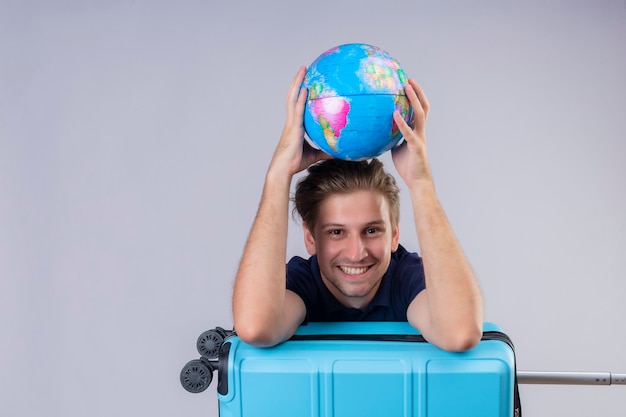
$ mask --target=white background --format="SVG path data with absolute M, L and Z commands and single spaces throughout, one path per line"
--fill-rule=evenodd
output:
M 190 395 L 179 385 L 179 371 L 188 360 L 197 358 L 195 340 L 204 329 L 232 326 L 230 299 L 233 278 L 259 199 L 265 171 L 283 125 L 285 92 L 296 70 L 330 47 L 349 42 L 371 43 L 390 52 L 424 88 L 433 106 L 428 127 L 429 150 L 439 196 L 478 276 L 486 298 L 486 320 L 498 323 L 515 341 L 520 370 L 603 371 L 626 373 L 626 277 L 623 264 L 626 240 L 626 1 L 611 1 L 326 1 L 14 1 L 0 0 L 0 414 L 4 416 L 217 416 L 216 382 L 204 394 Z M 626 413 L 626 387 L 520 386 L 525 416 L 617 416 Z M 419 250 L 404 190 L 401 242 L 411 250 Z M 299 225 L 293 221 L 288 255 L 304 254 Z M 382 158 L 395 174 L 388 154 Z

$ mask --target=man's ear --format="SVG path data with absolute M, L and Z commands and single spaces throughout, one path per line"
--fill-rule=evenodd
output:
M 314 238 L 313 234 L 309 228 L 306 223 L 303 222 L 302 225 L 303 229 L 304 241 L 306 249 L 309 255 L 312 256 L 316 254 L 315 238 Z
M 397 225 L 393 228 L 392 233 L 392 252 L 394 252 L 398 249 L 399 243 L 399 238 L 400 232 L 399 225 Z

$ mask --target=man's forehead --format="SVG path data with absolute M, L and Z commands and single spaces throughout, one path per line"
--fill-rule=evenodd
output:
M 318 213 L 317 224 L 321 227 L 355 225 L 369 225 L 384 224 L 390 220 L 389 207 L 386 200 L 380 193 L 367 191 L 362 191 L 348 194 L 337 194 L 330 196 L 320 205 Z
M 381 193 L 373 191 L 355 191 L 355 192 L 344 194 L 334 194 L 330 195 L 323 200 L 319 206 L 320 212 L 332 210 L 333 211 L 356 211 L 369 210 L 388 211 L 389 209 L 387 202 L 383 195 Z

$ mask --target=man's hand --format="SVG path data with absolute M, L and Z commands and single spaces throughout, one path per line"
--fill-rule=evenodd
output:
M 291 176 L 305 169 L 312 164 L 323 159 L 329 159 L 330 156 L 319 150 L 314 149 L 304 138 L 303 116 L 307 97 L 307 89 L 301 89 L 302 82 L 306 73 L 306 67 L 302 66 L 298 71 L 293 80 L 289 88 L 286 99 L 286 121 L 278 144 L 273 156 L 270 171 L 277 169 L 281 174 Z
M 413 110 L 413 129 L 408 125 L 398 111 L 395 111 L 393 117 L 404 138 L 404 142 L 399 146 L 392 150 L 392 157 L 396 170 L 410 188 L 417 181 L 425 180 L 432 181 L 432 176 L 427 156 L 425 127 L 429 111 L 429 104 L 425 94 L 419 85 L 411 78 L 405 88 L 405 92 Z

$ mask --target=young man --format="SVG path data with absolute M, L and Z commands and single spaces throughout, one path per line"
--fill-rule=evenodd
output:
M 422 255 L 409 253 L 399 245 L 397 188 L 393 179 L 383 171 L 379 161 L 361 162 L 325 161 L 329 156 L 313 148 L 304 140 L 303 115 L 307 93 L 299 90 L 307 68 L 301 67 L 292 82 L 287 95 L 287 114 L 284 129 L 266 175 L 261 202 L 241 260 L 235 281 L 233 296 L 234 327 L 242 341 L 261 346 L 270 346 L 288 339 L 302 322 L 329 320 L 407 320 L 433 344 L 450 351 L 465 351 L 479 342 L 482 332 L 483 311 L 481 294 L 472 271 L 437 198 L 427 157 L 425 129 L 429 106 L 426 96 L 414 80 L 410 80 L 405 91 L 414 111 L 414 128 L 409 127 L 397 112 L 393 116 L 405 139 L 402 145 L 392 150 L 393 163 L 410 191 L 416 230 Z M 311 259 L 293 258 L 287 266 L 286 254 L 290 187 L 293 176 L 307 167 L 310 175 L 297 185 L 295 203 L 303 222 L 304 240 Z M 330 178 L 347 180 L 350 184 L 313 195 L 311 189 L 329 183 Z

